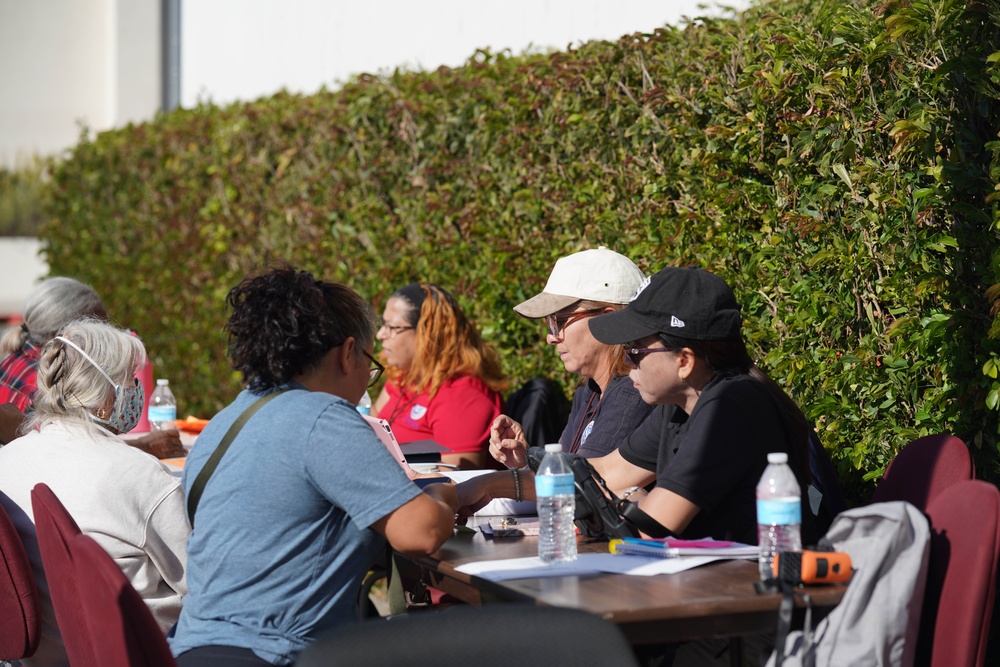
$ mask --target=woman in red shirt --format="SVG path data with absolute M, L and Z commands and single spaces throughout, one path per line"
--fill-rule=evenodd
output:
M 429 283 L 413 283 L 394 292 L 386 302 L 382 324 L 376 335 L 382 346 L 381 357 L 386 365 L 388 381 L 372 408 L 378 417 L 389 421 L 395 435 L 400 443 L 429 439 L 449 448 L 451 453 L 442 454 L 442 462 L 466 469 L 495 467 L 488 451 L 490 425 L 503 409 L 501 394 L 508 384 L 496 351 L 483 340 L 451 294 L 440 287 Z

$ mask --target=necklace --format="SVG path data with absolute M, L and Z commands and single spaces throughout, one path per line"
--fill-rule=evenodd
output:
M 404 403 L 404 401 L 407 397 L 406 391 L 400 386 L 400 395 L 392 409 L 387 420 L 391 427 L 395 422 L 396 418 L 402 416 L 406 409 L 416 401 L 417 395 L 416 393 Z
M 576 453 L 581 445 L 580 439 L 581 431 L 590 420 L 588 420 L 590 412 L 591 406 L 595 398 L 599 397 L 600 393 L 593 392 L 588 400 L 581 420 L 577 427 L 570 445 L 570 453 Z

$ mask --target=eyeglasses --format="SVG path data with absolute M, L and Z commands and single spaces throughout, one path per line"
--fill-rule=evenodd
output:
M 389 332 L 389 337 L 394 337 L 401 332 L 415 329 L 411 326 L 395 326 L 384 323 L 386 322 L 381 322 L 380 326 L 380 330 L 384 329 Z
M 637 369 L 643 358 L 650 353 L 663 352 L 669 352 L 676 351 L 677 348 L 668 346 L 655 348 L 631 348 L 623 345 L 626 364 L 631 368 Z
M 364 356 L 368 358 L 374 365 L 369 371 L 370 378 L 368 387 L 372 387 L 377 381 L 385 370 L 384 366 L 365 350 L 362 350 Z
M 560 315 L 555 314 L 546 316 L 545 321 L 549 335 L 559 338 L 562 331 L 571 324 L 579 320 L 597 315 L 605 312 L 605 308 L 596 308 L 588 310 Z

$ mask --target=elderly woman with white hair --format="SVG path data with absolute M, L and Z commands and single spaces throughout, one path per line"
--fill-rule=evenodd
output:
M 33 566 L 42 601 L 42 636 L 36 655 L 21 662 L 28 666 L 68 665 L 48 595 L 35 532 L 30 494 L 36 483 L 48 484 L 84 532 L 94 538 L 113 558 L 148 605 L 164 633 L 176 622 L 185 593 L 185 544 L 189 531 L 179 479 L 162 462 L 126 444 L 118 435 L 132 429 L 143 406 L 143 388 L 133 375 L 146 356 L 141 340 L 126 331 L 96 320 L 81 320 L 68 325 L 41 348 L 34 405 L 23 435 L 0 449 L 0 501 L 18 530 Z
M 9 330 L 0 341 L 0 436 L 0 444 L 10 441 L 19 434 L 25 414 L 31 411 L 36 389 L 38 360 L 41 348 L 67 324 L 84 317 L 105 321 L 109 318 L 101 299 L 92 287 L 70 277 L 52 277 L 41 282 L 32 291 L 27 300 L 22 324 Z M 159 458 L 185 456 L 177 429 L 167 429 L 133 437 L 128 443 Z

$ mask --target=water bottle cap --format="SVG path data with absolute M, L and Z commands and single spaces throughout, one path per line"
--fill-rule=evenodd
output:
M 787 464 L 788 460 L 788 454 L 783 452 L 772 452 L 767 455 L 768 463 L 773 464 Z
M 559 443 L 552 443 L 544 445 L 544 448 L 546 453 L 562 452 L 562 445 Z
M 156 382 L 157 385 L 167 385 L 169 384 L 169 380 L 167 379 L 157 379 Z

